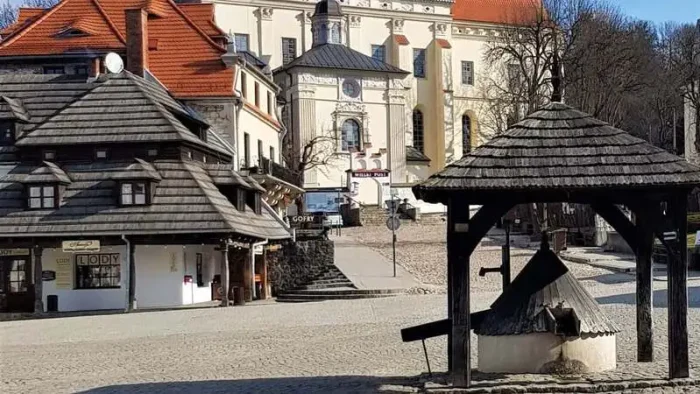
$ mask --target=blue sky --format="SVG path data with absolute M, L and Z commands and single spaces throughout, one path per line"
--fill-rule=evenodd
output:
M 694 22 L 700 19 L 700 0 L 608 0 L 618 6 L 626 13 L 636 18 L 658 22 L 672 21 L 681 22 Z M 10 0 L 11 3 L 20 4 L 25 0 Z

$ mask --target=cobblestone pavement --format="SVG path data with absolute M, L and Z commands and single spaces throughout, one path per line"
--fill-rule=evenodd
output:
M 401 343 L 399 328 L 444 318 L 446 307 L 445 295 L 427 295 L 351 301 L 332 301 L 308 304 L 266 304 L 241 307 L 170 311 L 6 322 L 0 322 L 0 393 L 63 393 L 67 392 L 108 393 L 132 392 L 143 393 L 175 392 L 184 393 L 391 393 L 430 391 L 422 380 L 426 367 L 420 343 Z M 588 289 L 624 330 L 618 336 L 618 371 L 576 378 L 584 382 L 662 379 L 667 375 L 666 299 L 665 282 L 655 280 L 655 363 L 637 364 L 634 307 L 634 281 L 611 279 L 603 272 L 585 281 Z M 698 372 L 700 366 L 700 279 L 690 281 L 689 323 L 691 367 Z M 426 341 L 433 371 L 445 371 L 446 338 L 436 338 Z M 518 388 L 526 381 L 558 384 L 550 378 L 531 375 L 513 375 L 490 379 Z M 651 388 L 633 391 L 622 387 L 614 393 L 700 393 L 699 387 Z M 485 309 L 499 293 L 483 290 L 472 294 L 472 310 Z M 476 278 L 478 285 L 487 290 L 490 285 L 478 281 L 493 281 L 489 278 Z M 477 366 L 477 353 L 473 346 L 473 365 Z

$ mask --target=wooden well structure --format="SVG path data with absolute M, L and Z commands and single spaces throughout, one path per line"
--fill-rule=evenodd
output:
M 414 192 L 418 198 L 431 203 L 444 203 L 448 208 L 447 256 L 448 260 L 448 316 L 451 326 L 448 335 L 448 362 L 455 387 L 469 387 L 471 379 L 470 306 L 469 271 L 470 256 L 488 230 L 516 204 L 540 202 L 564 202 L 588 204 L 621 234 L 636 254 L 638 362 L 651 362 L 653 357 L 652 290 L 652 267 L 651 256 L 654 237 L 660 239 L 669 254 L 668 275 L 668 344 L 670 378 L 689 377 L 687 321 L 688 306 L 686 229 L 687 225 L 687 195 L 695 187 L 700 185 L 700 169 L 684 160 L 589 115 L 558 102 L 553 102 L 510 128 L 490 141 L 415 187 Z M 631 221 L 620 209 L 620 204 L 628 207 L 635 215 Z M 470 218 L 469 205 L 481 205 L 480 210 Z

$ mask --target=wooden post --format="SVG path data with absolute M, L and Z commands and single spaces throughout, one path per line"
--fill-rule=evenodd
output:
M 221 306 L 228 307 L 229 305 L 229 246 L 227 241 L 221 247 L 222 256 L 221 267 L 221 273 L 220 273 L 222 293 L 221 300 Z
M 43 247 L 35 246 L 33 250 L 34 264 L 33 270 L 34 282 L 34 294 L 35 298 L 34 303 L 34 313 L 44 313 L 43 296 L 43 281 L 42 276 L 43 266 L 42 261 Z
M 268 260 L 267 262 L 268 251 L 263 249 L 263 254 L 261 260 L 262 260 L 261 281 L 261 289 L 260 300 L 264 300 L 269 298 L 268 289 Z
M 685 193 L 680 193 L 668 204 L 675 231 L 678 237 L 675 243 L 677 249 L 676 256 L 670 256 L 668 264 L 668 310 L 669 372 L 670 378 L 689 378 L 688 332 L 687 323 L 688 295 L 687 290 L 687 270 L 688 266 L 687 255 L 687 201 Z
M 133 312 L 135 303 L 136 282 L 135 261 L 135 246 L 133 242 L 128 243 L 129 262 L 128 273 L 129 277 L 128 282 L 128 310 Z
M 636 259 L 636 285 L 637 293 L 636 298 L 637 304 L 636 308 L 637 322 L 637 340 L 638 362 L 653 362 L 653 290 L 652 286 L 653 276 L 652 258 L 653 240 L 653 233 L 652 224 L 647 220 L 641 218 L 639 214 L 635 214 L 637 241 L 637 247 L 635 251 Z
M 243 275 L 242 281 L 244 288 L 244 298 L 246 302 L 253 302 L 253 290 L 254 282 L 253 277 L 254 273 L 251 267 L 255 260 L 255 253 L 253 243 L 249 243 L 249 250 L 247 255 L 248 259 L 243 259 L 242 263 L 243 265 L 242 269 Z
M 449 200 L 448 208 L 447 258 L 451 276 L 451 304 L 448 309 L 451 313 L 452 325 L 451 340 L 448 344 L 448 353 L 451 358 L 451 372 L 454 387 L 468 387 L 471 382 L 470 304 L 469 277 L 469 258 L 470 252 L 466 240 L 469 229 L 469 205 L 462 203 L 461 204 L 458 198 Z

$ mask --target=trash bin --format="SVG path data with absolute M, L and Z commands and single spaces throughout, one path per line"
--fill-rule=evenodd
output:
M 48 295 L 47 298 L 47 311 L 50 312 L 58 312 L 58 296 L 56 295 Z

